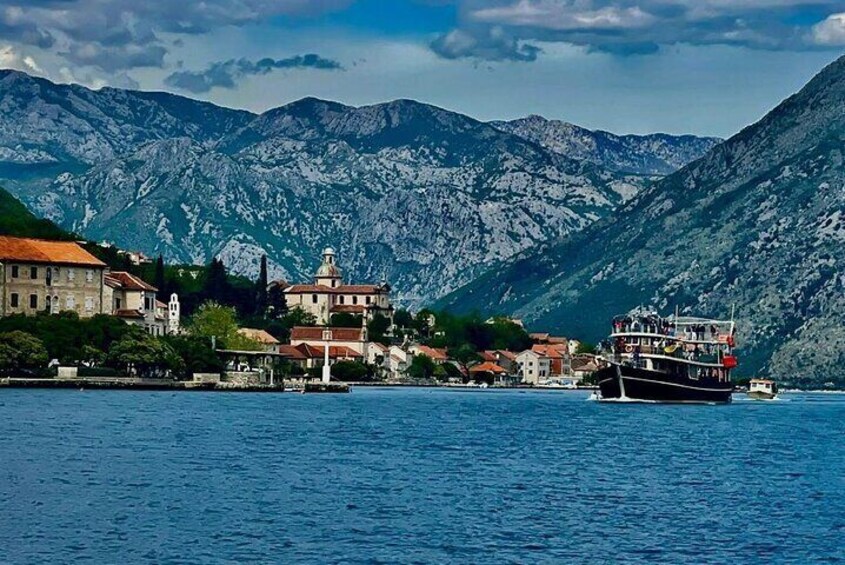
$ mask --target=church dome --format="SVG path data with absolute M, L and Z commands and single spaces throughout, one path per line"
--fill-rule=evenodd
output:
M 325 262 L 321 264 L 316 273 L 316 277 L 320 278 L 337 277 L 339 278 L 341 275 L 341 271 L 336 265 Z
M 330 246 L 324 249 L 322 262 L 315 274 L 315 278 L 320 279 L 327 279 L 325 278 L 337 279 L 341 279 L 341 270 L 337 267 L 335 259 L 335 252 Z

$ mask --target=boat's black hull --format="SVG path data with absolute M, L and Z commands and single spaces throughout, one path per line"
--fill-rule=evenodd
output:
M 661 402 L 690 403 L 726 403 L 731 402 L 733 386 L 729 383 L 721 382 L 715 379 L 700 379 L 696 380 L 649 370 L 622 365 L 612 365 L 597 372 L 598 381 L 602 400 L 622 399 Z M 620 372 L 624 388 L 624 395 L 620 384 Z

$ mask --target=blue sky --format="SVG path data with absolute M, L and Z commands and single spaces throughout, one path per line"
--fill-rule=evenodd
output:
M 845 0 L 211 0 L 197 1 L 145 0 L 0 0 L 0 66 L 17 68 L 58 81 L 170 91 L 230 106 L 262 111 L 310 95 L 355 105 L 370 104 L 397 98 L 414 98 L 483 119 L 510 119 L 533 113 L 620 133 L 670 132 L 728 136 L 754 121 L 840 55 L 845 45 Z

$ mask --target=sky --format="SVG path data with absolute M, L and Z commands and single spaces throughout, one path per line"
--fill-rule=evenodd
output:
M 311 95 L 356 106 L 403 98 L 419 100 L 485 120 L 512 119 L 534 114 L 618 133 L 687 133 L 728 137 L 753 122 L 799 88 L 845 50 L 845 0 L 181 0 L 0 0 L 0 67 L 15 68 L 59 82 L 72 82 L 95 88 L 106 86 L 165 91 L 259 112 Z

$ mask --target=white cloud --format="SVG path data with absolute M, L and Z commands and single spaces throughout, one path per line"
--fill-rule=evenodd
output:
M 819 45 L 828 46 L 841 46 L 845 45 L 845 13 L 838 13 L 830 16 L 823 21 L 815 25 L 812 29 L 812 37 L 814 42 Z
M 23 55 L 11 45 L 0 45 L 0 67 L 5 68 L 9 68 L 39 74 L 44 74 L 43 70 L 32 56 L 27 55 Z
M 481 9 L 471 12 L 470 18 L 476 21 L 488 23 L 538 27 L 554 30 L 598 30 L 626 29 L 643 27 L 653 23 L 658 19 L 651 14 L 642 10 L 639 6 L 624 7 L 614 6 L 599 7 L 576 5 L 569 6 L 553 0 L 520 0 L 515 5 Z

